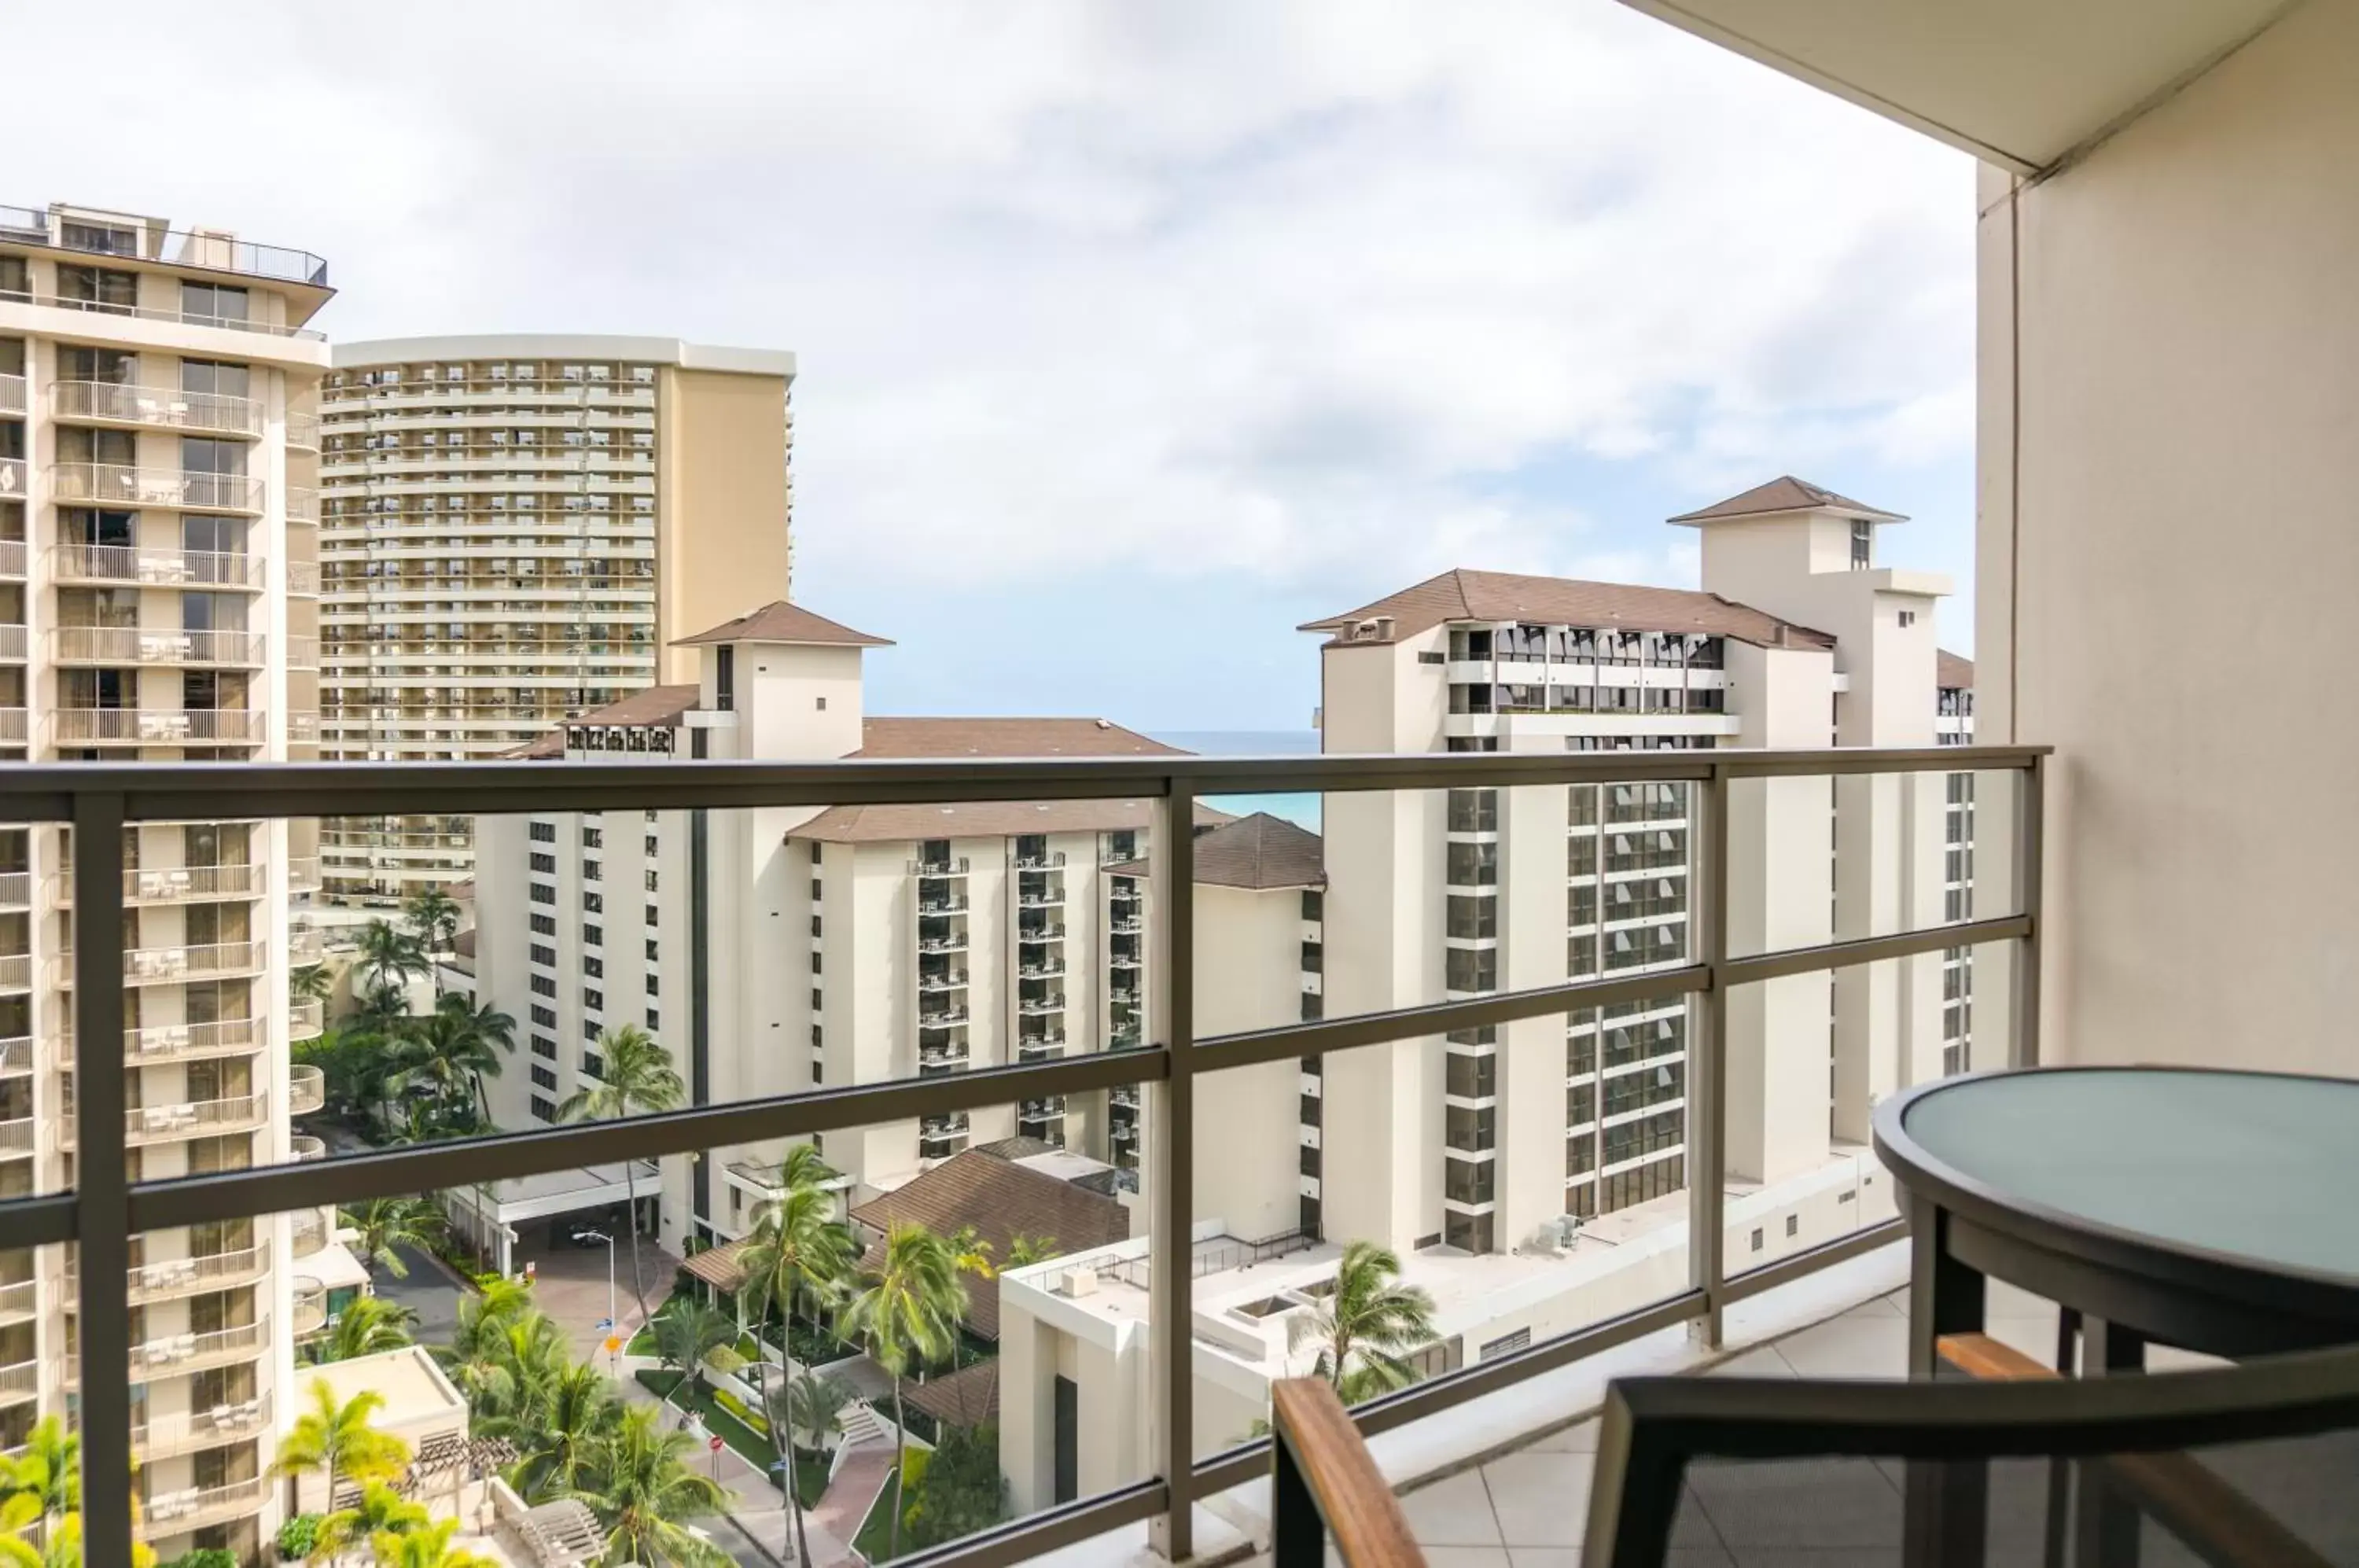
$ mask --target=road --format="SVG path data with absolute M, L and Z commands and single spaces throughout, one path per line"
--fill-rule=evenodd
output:
M 454 1332 L 461 1288 L 454 1284 L 439 1261 L 415 1247 L 397 1247 L 408 1270 L 408 1278 L 397 1279 L 383 1264 L 369 1263 L 375 1293 L 419 1314 L 412 1336 L 423 1345 L 448 1345 Z

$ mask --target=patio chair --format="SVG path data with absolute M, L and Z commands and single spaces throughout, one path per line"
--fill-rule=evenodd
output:
M 1737 1566 L 1825 1560 L 1853 1564 L 1953 1565 L 2017 1563 L 2107 1568 L 2136 1563 L 2291 1568 L 2359 1562 L 2359 1351 L 2345 1349 L 2260 1360 L 2223 1369 L 2082 1380 L 2057 1378 L 2034 1360 L 1976 1343 L 1944 1342 L 1958 1368 L 1980 1354 L 1986 1364 L 1935 1382 L 1850 1382 L 1678 1377 L 1619 1380 L 1608 1388 L 1582 1563 L 1594 1568 L 1649 1568 L 1700 1552 Z

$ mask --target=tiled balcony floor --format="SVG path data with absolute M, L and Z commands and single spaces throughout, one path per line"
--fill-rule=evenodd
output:
M 1597 1421 L 1593 1418 L 1403 1495 L 1405 1509 L 1433 1568 L 1578 1568 L 1597 1442 Z M 1902 1378 L 1907 1369 L 1907 1291 L 1875 1296 L 1831 1318 L 1763 1344 L 1701 1369 L 1701 1376 Z M 1988 1296 L 1988 1333 L 2045 1363 L 2053 1361 L 2058 1312 L 2053 1305 L 1995 1282 Z M 1674 1549 L 1670 1560 L 1683 1568 L 1709 1568 L 1730 1561 L 1716 1548 Z M 2158 1369 L 2198 1364 L 2203 1359 L 2157 1347 L 2149 1353 L 2149 1367 Z

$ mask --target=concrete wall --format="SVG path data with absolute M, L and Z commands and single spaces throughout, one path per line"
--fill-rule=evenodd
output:
M 1198 1077 L 1196 1093 L 1194 1214 L 1201 1220 L 1219 1219 L 1231 1235 L 1253 1240 L 1293 1228 L 1299 1221 L 1301 1070 L 1289 1059 Z M 1199 1037 L 1288 1024 L 1300 1018 L 1300 889 L 1255 890 L 1200 884 L 1195 890 L 1195 1021 Z
M 673 639 L 696 634 L 788 593 L 787 382 L 785 376 L 734 374 L 666 367 L 658 387 L 662 466 L 658 504 L 658 553 L 657 642 L 661 680 L 694 679 L 697 649 L 670 648 Z
M 2359 1000 L 2348 939 L 2359 921 L 2352 849 L 2337 835 L 2359 739 L 2336 709 L 2359 539 L 2352 525 L 2352 433 L 2359 419 L 2359 298 L 2351 275 L 2359 243 L 2358 3 L 2322 0 L 2289 10 L 2273 27 L 2060 174 L 2018 193 L 1992 175 L 1982 187 L 1978 730 L 1984 740 L 2049 743 L 2043 1054 L 2049 1061 L 2223 1062 L 2342 1074 L 2359 1069 L 2347 1022 Z

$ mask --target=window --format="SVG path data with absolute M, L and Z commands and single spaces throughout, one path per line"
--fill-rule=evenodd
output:
M 1447 846 L 1447 883 L 1459 887 L 1494 886 L 1497 879 L 1496 857 L 1498 846 L 1495 842 L 1468 843 L 1451 842 Z
M 1527 1327 L 1480 1345 L 1478 1359 L 1485 1361 L 1528 1348 L 1531 1343 L 1531 1331 Z
M 582 863 L 582 873 L 584 881 L 597 881 L 603 879 L 603 866 L 600 861 L 585 859 Z
M 810 1007 L 815 1012 L 822 1010 L 823 1007 L 822 993 L 815 988 L 810 994 Z
M 1916 618 L 1916 612 L 1904 610 L 1897 612 L 1897 619 L 1899 626 L 1905 628 L 1914 626 Z
M 645 1027 L 651 1034 L 658 1030 L 660 1027 L 658 1011 L 654 1008 L 647 1008 L 645 1014 Z
M 1851 527 L 1850 553 L 1850 566 L 1852 570 L 1867 570 L 1871 567 L 1874 525 L 1866 520 L 1854 520 Z
M 660 922 L 660 913 L 659 907 L 654 904 L 647 904 L 644 906 L 645 924 L 648 926 L 658 926 Z M 655 874 L 650 872 L 648 875 L 651 885 Z
M 556 1075 L 552 1070 L 538 1065 L 533 1065 L 530 1070 L 531 1081 L 535 1086 L 546 1090 L 554 1091 L 558 1086 Z
M 1495 1160 L 1466 1160 L 1451 1158 L 1445 1160 L 1445 1197 L 1450 1201 L 1462 1203 L 1488 1203 L 1495 1199 Z
M 652 964 L 658 962 L 659 956 L 658 942 L 655 939 L 649 938 L 645 942 L 645 956 L 647 963 Z
M 1445 954 L 1445 988 L 1456 992 L 1487 992 L 1496 988 L 1496 949 L 1449 949 Z
M 603 1061 L 602 1056 L 596 1052 L 585 1051 L 582 1053 L 581 1062 L 582 1071 L 592 1076 L 603 1078 Z
M 554 875 L 556 870 L 555 857 L 551 855 L 535 852 L 529 855 L 529 869 L 534 872 L 549 875 Z
M 598 947 L 603 947 L 603 938 L 602 926 L 584 922 L 582 930 L 584 945 Z
M 1303 973 L 1321 974 L 1323 968 L 1323 953 L 1321 944 L 1310 942 L 1305 942 L 1300 944 L 1300 966 Z
M 582 830 L 582 844 L 585 849 L 603 849 L 603 829 L 595 827 L 584 826 Z
M 556 835 L 555 823 L 536 819 L 528 824 L 528 837 L 532 842 L 554 844 Z
M 597 989 L 585 987 L 582 993 L 582 1002 L 586 1009 L 603 1011 L 603 992 Z
M 1497 898 L 1490 897 L 1465 895 L 1450 895 L 1446 898 L 1447 935 L 1452 939 L 1470 940 L 1492 939 L 1496 937 Z
M 556 1119 L 556 1110 L 554 1103 L 546 1097 L 536 1095 L 531 1098 L 531 1113 L 537 1119 L 552 1124 Z
M 1749 1244 L 1749 1250 L 1756 1253 L 1762 1251 L 1764 1247 L 1764 1230 L 1756 1226 L 1750 1232 Z
M 248 292 L 245 289 L 183 281 L 182 286 L 182 316 L 207 321 L 244 323 L 249 320 Z
M 553 948 L 536 943 L 530 946 L 530 958 L 533 963 L 553 968 L 558 961 Z
M 593 978 L 603 978 L 603 958 L 592 955 L 585 955 L 582 961 L 582 967 L 585 975 Z
M 645 993 L 650 996 L 659 995 L 658 977 L 654 974 L 650 973 L 645 976 Z
M 556 933 L 556 923 L 554 916 L 535 912 L 529 916 L 531 932 L 538 934 L 546 935 L 553 937 Z
M 1785 1234 L 1788 1238 L 1795 1237 L 1799 1232 L 1799 1214 L 1789 1214 L 1786 1217 L 1785 1225 Z
M 549 1060 L 554 1060 L 556 1056 L 556 1046 L 553 1040 L 537 1034 L 530 1037 L 530 1050 L 534 1055 Z
M 645 874 L 645 889 L 649 892 L 656 892 L 659 890 L 658 872 L 655 869 L 649 867 Z M 654 920 L 653 909 L 650 905 L 650 923 Z
M 557 1026 L 557 1018 L 553 1010 L 538 1004 L 533 1004 L 530 1008 L 531 1022 L 538 1027 L 554 1029 Z
M 1305 889 L 1301 896 L 1301 919 L 1310 921 L 1323 921 L 1323 892 L 1319 889 Z
M 585 912 L 602 914 L 603 909 L 603 894 L 593 890 L 585 890 L 582 896 L 582 908 Z
M 536 974 L 529 977 L 529 986 L 533 994 L 552 997 L 556 996 L 556 982 L 553 976 Z

